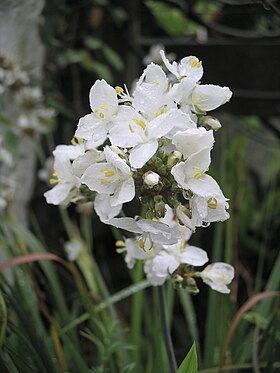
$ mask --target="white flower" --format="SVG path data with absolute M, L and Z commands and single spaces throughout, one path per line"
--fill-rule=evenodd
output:
M 207 284 L 213 289 L 219 292 L 224 293 L 230 293 L 230 289 L 225 285 L 229 285 L 234 277 L 234 269 L 231 265 L 224 263 L 220 262 L 216 262 L 218 263 L 211 264 L 206 267 L 200 274 L 201 277 L 203 281 Z
M 182 237 L 180 233 L 176 227 L 170 227 L 162 222 L 145 219 L 135 219 L 127 217 L 128 218 L 114 218 L 106 222 L 106 223 L 116 227 L 122 229 L 126 230 L 130 232 L 141 234 L 138 240 L 139 247 L 145 251 L 148 251 L 152 249 L 155 243 L 162 244 L 173 244 L 178 242 Z
M 87 168 L 81 179 L 83 184 L 87 185 L 90 190 L 95 191 L 102 194 L 113 195 L 111 202 L 112 206 L 117 206 L 123 203 L 131 201 L 135 195 L 135 187 L 130 168 L 122 158 L 107 146 L 104 150 L 105 157 L 107 162 L 95 163 Z
M 137 239 L 136 238 L 132 239 L 130 238 L 125 240 L 125 249 L 126 253 L 125 257 L 125 261 L 129 269 L 131 269 L 134 267 L 136 260 L 145 260 L 149 258 L 154 256 L 156 252 L 160 251 L 160 246 L 156 244 L 154 245 L 153 250 L 144 251 L 144 250 L 139 247 L 139 244 Z
M 193 106 L 194 111 L 205 111 L 207 112 L 213 110 L 229 101 L 232 95 L 232 93 L 228 87 L 222 87 L 215 85 L 210 84 L 208 85 L 197 85 L 192 92 L 191 102 Z
M 209 167 L 211 159 L 210 158 L 210 148 L 205 148 L 200 151 L 189 156 L 185 162 L 181 162 L 176 165 L 172 168 L 171 172 L 178 184 L 183 188 L 187 190 L 190 190 L 197 195 L 206 196 L 211 194 L 211 186 L 217 183 L 210 176 L 205 174 Z
M 229 217 L 229 213 L 225 210 L 227 210 L 229 206 L 227 200 L 224 196 L 220 189 L 214 188 L 212 190 L 212 195 L 204 197 L 194 195 L 189 201 L 192 214 L 191 222 L 196 226 L 201 226 L 205 223 L 209 223 L 214 222 L 227 220 Z
M 162 285 L 166 280 L 178 267 L 182 263 L 191 265 L 196 266 L 202 266 L 208 261 L 208 257 L 206 252 L 198 247 L 186 245 L 184 240 L 180 240 L 179 242 L 173 245 L 163 245 L 162 249 L 158 252 L 151 258 L 146 260 L 144 267 L 144 270 L 148 279 L 154 286 L 158 285 Z
M 173 143 L 176 147 L 183 155 L 185 159 L 186 159 L 193 154 L 196 153 L 205 148 L 210 149 L 213 147 L 214 142 L 213 131 L 211 130 L 207 131 L 204 127 L 195 128 L 187 129 L 186 131 L 180 132 L 174 135 L 173 139 Z
M 197 59 L 197 57 L 193 56 L 186 57 L 182 59 L 179 63 L 175 62 L 175 61 L 171 64 L 166 57 L 164 52 L 163 49 L 160 53 L 163 61 L 167 69 L 174 75 L 179 79 L 186 77 L 195 80 L 196 82 L 200 80 L 203 74 L 203 71 L 202 62 Z
M 71 163 L 68 157 L 62 153 L 55 154 L 54 169 L 54 175 L 56 179 L 51 179 L 52 183 L 57 183 L 51 190 L 44 193 L 47 203 L 56 205 L 63 204 L 68 204 L 77 192 L 81 184 L 80 179 L 75 174 Z
M 97 141 L 98 145 L 102 145 L 107 138 L 108 131 L 111 126 L 115 116 L 118 110 L 118 104 L 117 93 L 114 88 L 109 85 L 106 81 L 102 79 L 103 80 L 97 80 L 90 90 L 89 99 L 92 112 L 79 120 L 78 127 L 76 131 L 75 135 L 84 139 Z
M 76 239 L 73 239 L 73 240 L 66 242 L 64 245 L 65 250 L 70 261 L 75 261 L 79 256 L 83 248 L 82 242 Z
M 158 148 L 158 139 L 165 135 L 171 130 L 177 119 L 180 115 L 177 110 L 173 109 L 166 113 L 162 114 L 151 121 L 147 121 L 132 108 L 127 107 L 120 110 L 116 120 L 116 123 L 110 131 L 110 139 L 112 144 L 120 147 L 131 148 L 129 158 L 129 162 L 133 168 L 141 168 L 156 152 Z

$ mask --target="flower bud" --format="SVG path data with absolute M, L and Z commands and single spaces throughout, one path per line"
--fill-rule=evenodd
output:
M 200 292 L 199 291 L 199 290 L 197 286 L 196 282 L 192 277 L 188 277 L 186 280 L 185 286 L 187 290 L 189 293 L 194 295 Z
M 201 125 L 204 127 L 208 129 L 217 130 L 221 128 L 221 124 L 219 120 L 216 118 L 207 115 L 207 116 L 202 117 L 201 121 Z
M 158 218 L 162 218 L 164 217 L 166 212 L 165 203 L 162 196 L 160 195 L 154 197 L 154 203 L 155 217 Z
M 168 168 L 171 168 L 179 162 L 181 161 L 182 157 L 182 153 L 180 153 L 180 152 L 176 150 L 174 151 L 168 156 L 167 165 Z
M 160 180 L 160 176 L 156 173 L 152 171 L 147 171 L 143 176 L 143 181 L 145 186 L 149 188 L 152 188 L 158 184 Z

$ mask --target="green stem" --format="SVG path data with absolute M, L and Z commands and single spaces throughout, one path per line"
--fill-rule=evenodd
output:
M 161 321 L 163 335 L 165 343 L 166 349 L 167 354 L 170 367 L 170 373 L 176 373 L 177 371 L 177 364 L 175 356 L 174 349 L 171 337 L 169 326 L 167 310 L 166 303 L 166 298 L 164 285 L 157 287 L 158 291 L 159 301 L 159 309 Z

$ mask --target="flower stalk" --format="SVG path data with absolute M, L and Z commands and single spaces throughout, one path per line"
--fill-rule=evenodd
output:
M 159 307 L 161 326 L 165 344 L 167 354 L 170 368 L 170 373 L 176 373 L 177 371 L 177 364 L 175 356 L 174 347 L 172 341 L 169 325 L 168 320 L 165 289 L 163 284 L 162 286 L 157 287 L 158 291 Z

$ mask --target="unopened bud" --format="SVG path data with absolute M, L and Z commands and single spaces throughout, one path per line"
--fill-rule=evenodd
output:
M 160 195 L 154 197 L 154 203 L 155 217 L 158 218 L 162 218 L 164 217 L 166 212 L 165 203 L 162 196 Z
M 219 120 L 216 118 L 207 115 L 207 116 L 202 117 L 201 121 L 201 125 L 206 128 L 208 129 L 217 130 L 221 128 L 222 126 Z
M 152 171 L 147 171 L 143 176 L 143 181 L 145 186 L 149 188 L 152 188 L 158 184 L 160 180 L 160 176 L 156 173 Z
M 172 152 L 168 157 L 167 165 L 170 169 L 171 168 L 179 162 L 181 161 L 182 157 L 182 153 L 180 153 L 180 152 L 176 150 Z
M 181 275 L 177 274 L 173 274 L 175 275 L 172 275 L 172 282 L 175 288 L 182 288 L 183 283 L 184 279 Z
M 199 290 L 197 286 L 196 282 L 192 277 L 188 277 L 186 281 L 186 282 L 185 286 L 187 290 L 190 294 L 194 294 L 194 295 L 200 292 L 199 291 Z

